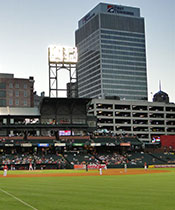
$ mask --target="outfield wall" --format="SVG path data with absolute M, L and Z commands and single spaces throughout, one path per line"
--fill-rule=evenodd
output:
M 74 169 L 79 170 L 86 169 L 86 165 L 84 164 L 80 164 L 82 165 L 74 165 Z M 88 165 L 88 169 L 98 169 L 99 167 L 99 165 L 95 164 L 91 165 Z M 101 168 L 105 169 L 106 165 L 105 164 L 101 164 Z
M 175 164 L 164 164 L 162 165 L 149 165 L 148 168 L 175 168 Z

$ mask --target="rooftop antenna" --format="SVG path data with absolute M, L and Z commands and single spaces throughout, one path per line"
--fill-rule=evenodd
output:
M 159 79 L 159 91 L 161 91 L 161 81 Z

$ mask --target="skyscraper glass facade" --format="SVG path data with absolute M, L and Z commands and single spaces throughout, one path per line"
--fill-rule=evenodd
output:
M 83 18 L 79 22 L 79 28 L 76 32 L 76 43 L 79 56 L 77 68 L 78 82 L 78 89 L 79 97 L 89 97 L 93 98 L 111 96 L 118 96 L 124 100 L 147 100 L 147 82 L 146 59 L 145 40 L 144 19 L 140 15 L 140 10 L 137 8 L 127 7 L 100 3 L 100 4 L 91 11 Z

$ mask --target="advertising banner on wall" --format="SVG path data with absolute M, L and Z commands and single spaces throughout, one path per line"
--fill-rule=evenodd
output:
M 82 165 L 74 165 L 74 169 L 86 169 L 86 165 L 84 164 L 80 164 Z M 99 167 L 99 165 L 97 164 L 89 164 L 88 167 L 88 169 L 98 169 Z M 105 169 L 106 165 L 105 164 L 101 164 L 101 168 Z

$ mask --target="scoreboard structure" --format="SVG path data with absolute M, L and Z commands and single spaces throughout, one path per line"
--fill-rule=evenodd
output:
M 67 79 L 70 81 L 66 81 L 70 84 L 69 86 L 69 90 L 70 92 L 72 88 L 74 92 L 75 90 L 75 85 L 77 81 L 76 69 L 77 59 L 77 49 L 74 47 L 65 47 L 53 45 L 48 47 L 48 55 L 49 75 L 49 97 L 59 97 L 60 92 L 65 92 L 68 90 L 64 87 L 61 87 L 61 82 L 62 84 L 65 80 L 65 78 L 64 73 L 62 77 L 59 76 L 59 71 L 64 70 L 68 71 L 69 78 Z M 71 84 L 73 84 L 72 87 L 71 89 Z

